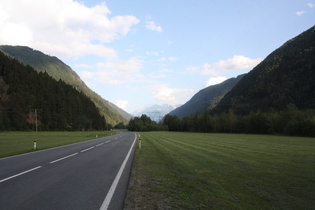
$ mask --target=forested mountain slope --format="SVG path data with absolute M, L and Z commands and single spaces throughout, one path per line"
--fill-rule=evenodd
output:
M 104 99 L 96 93 L 89 89 L 86 85 L 74 71 L 60 60 L 56 57 L 46 55 L 39 51 L 31 49 L 32 48 L 21 46 L 0 46 L 0 50 L 13 57 L 17 59 L 26 65 L 29 65 L 39 72 L 46 72 L 57 81 L 60 79 L 86 94 L 90 98 L 94 101 L 95 104 L 99 109 L 101 113 L 106 119 L 109 124 L 115 125 L 121 122 L 127 122 L 132 116 L 126 112 L 115 105 Z
M 293 104 L 299 109 L 315 109 L 315 25 L 313 27 L 294 38 L 288 41 L 282 46 L 273 52 L 250 72 L 219 102 L 217 107 L 212 111 L 215 113 L 226 112 L 230 109 L 237 114 L 247 114 L 254 111 L 267 111 L 272 108 L 276 110 L 282 110 L 286 108 L 288 104 Z
M 169 113 L 170 115 L 174 115 L 181 118 L 191 115 L 196 114 L 194 113 L 198 112 L 202 114 L 206 111 L 211 109 L 216 106 L 219 101 L 223 98 L 226 93 L 230 90 L 243 78 L 245 74 L 241 75 L 240 75 L 235 78 L 231 78 L 219 84 L 210 86 L 201 90 L 192 97 L 188 102 Z
M 17 60 L 6 55 L 0 51 L 0 131 L 9 130 L 35 130 L 36 123 L 39 130 L 102 130 L 106 129 L 106 123 L 105 119 L 101 114 L 93 102 L 84 94 L 61 80 L 57 81 L 44 72 L 39 73 L 30 66 L 26 66 L 22 64 Z

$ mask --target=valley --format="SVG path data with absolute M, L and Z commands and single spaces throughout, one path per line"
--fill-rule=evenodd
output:
M 0 209 L 100 209 L 298 209 L 315 209 L 315 2 L 309 1 L 280 0 L 276 1 L 149 1 L 81 1 L 73 0 L 29 1 L 12 0 L 0 2 Z

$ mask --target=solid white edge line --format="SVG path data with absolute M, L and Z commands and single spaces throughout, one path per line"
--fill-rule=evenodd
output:
M 80 150 L 81 153 L 85 152 L 94 148 L 94 146 L 89 148 L 88 148 L 81 151 Z
M 50 162 L 50 164 L 52 164 L 65 159 L 73 156 L 78 154 L 79 153 L 75 153 L 70 155 L 69 155 L 65 157 L 55 160 Z
M 107 210 L 110 203 L 113 195 L 115 191 L 121 176 L 127 162 L 130 156 L 132 150 L 136 141 L 136 136 L 135 134 L 135 138 L 131 147 L 118 172 L 107 194 L 105 198 L 101 207 L 100 206 L 100 210 Z
M 0 183 L 8 180 L 16 177 L 27 173 L 33 171 L 42 167 L 43 166 L 40 166 L 36 167 L 26 171 L 20 173 L 9 177 L 4 179 L 0 180 Z

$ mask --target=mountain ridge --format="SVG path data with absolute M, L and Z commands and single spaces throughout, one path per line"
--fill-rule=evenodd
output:
M 259 64 L 242 79 L 218 104 L 212 111 L 213 113 L 227 112 L 231 108 L 235 114 L 248 114 L 254 111 L 267 111 L 272 108 L 276 110 L 282 110 L 286 108 L 288 104 L 293 104 L 299 109 L 315 108 L 315 82 L 313 81 L 315 77 L 315 25 L 308 30 L 289 40 L 271 53 Z
M 0 50 L 8 55 L 17 59 L 25 65 L 29 65 L 39 72 L 46 72 L 57 81 L 60 79 L 86 94 L 96 105 L 109 124 L 115 125 L 121 122 L 126 123 L 131 117 L 131 115 L 107 100 L 104 99 L 99 95 L 93 91 L 83 82 L 75 71 L 74 71 L 67 65 L 59 59 L 57 57 L 44 54 L 43 52 L 36 50 L 26 46 L 17 46 L 1 45 Z
M 222 99 L 224 95 L 234 87 L 234 85 L 238 83 L 245 75 L 245 73 L 234 78 L 230 78 L 226 80 L 221 83 L 214 85 L 212 85 L 201 90 L 192 97 L 191 99 L 181 106 L 175 109 L 168 114 L 173 115 L 174 115 L 181 118 L 191 115 L 192 115 L 198 112 L 202 114 L 208 110 L 209 110 L 216 106 L 217 103 Z
M 35 125 L 37 130 L 37 124 L 39 129 L 48 131 L 57 130 L 63 131 L 66 130 L 72 131 L 81 130 L 103 130 L 108 128 L 105 118 L 100 113 L 94 102 L 82 92 L 61 80 L 55 80 L 45 72 L 38 72 L 32 67 L 28 65 L 26 66 L 17 60 L 0 51 L 0 131 L 20 131 L 31 130 L 35 131 Z

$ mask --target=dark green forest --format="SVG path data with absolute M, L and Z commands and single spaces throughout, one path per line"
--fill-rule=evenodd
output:
M 198 113 L 181 119 L 175 116 L 166 115 L 163 124 L 167 126 L 170 131 L 187 131 L 192 132 L 237 133 L 266 134 L 275 134 L 299 136 L 311 136 L 315 137 L 315 109 L 300 110 L 293 104 L 289 104 L 286 109 L 279 111 L 272 109 L 267 112 L 260 112 L 262 111 L 252 112 L 247 115 L 237 115 L 230 109 L 226 114 L 225 112 L 218 114 L 210 114 L 207 112 L 203 114 Z
M 128 123 L 128 120 L 132 117 L 128 113 L 123 110 L 119 108 L 114 104 L 104 99 L 99 95 L 90 89 L 71 68 L 56 57 L 47 55 L 39 51 L 30 48 L 25 46 L 16 46 L 0 45 L 0 50 L 13 57 L 17 59 L 25 65 L 29 65 L 33 67 L 37 72 L 46 72 L 50 76 L 59 82 L 60 79 L 66 83 L 74 87 L 78 90 L 82 92 L 86 95 L 94 102 L 96 106 L 100 111 L 101 115 L 105 117 L 108 124 L 110 124 L 113 126 L 119 123 L 119 122 Z
M 151 120 L 151 118 L 144 114 L 140 117 L 135 117 L 131 119 L 130 119 L 129 123 L 127 127 L 129 131 L 167 131 L 170 129 L 166 126 L 168 125 L 160 124 L 156 123 L 155 121 Z
M 202 132 L 225 133 L 239 133 L 262 134 L 274 134 L 298 136 L 304 136 L 315 137 L 315 109 L 299 110 L 294 104 L 289 104 L 286 109 L 279 111 L 272 109 L 267 112 L 253 112 L 247 115 L 237 115 L 230 109 L 226 114 L 225 112 L 218 114 L 210 114 L 207 112 L 203 114 L 197 113 L 187 117 L 182 118 L 172 115 L 166 115 L 162 123 L 161 124 L 157 124 L 145 115 L 131 119 L 128 126 L 128 130 L 133 131 L 158 131 L 156 130 L 166 131 Z
M 91 100 L 84 94 L 80 92 L 75 88 L 67 84 L 61 80 L 56 81 L 45 72 L 38 73 L 30 65 L 25 66 L 18 61 L 0 52 L 0 131 L 8 131 L 35 130 L 36 122 L 39 130 L 102 130 L 106 129 L 106 121 L 104 117 L 99 114 L 99 111 Z
M 311 109 L 315 109 L 315 26 L 294 38 L 288 41 L 269 55 L 251 71 L 242 78 L 234 87 L 231 91 L 227 93 L 214 109 L 209 112 L 216 113 L 227 112 L 231 109 L 237 114 L 243 115 L 252 112 L 261 111 L 265 112 L 273 108 L 279 111 L 284 110 L 289 103 L 294 104 L 297 108 L 302 110 Z

